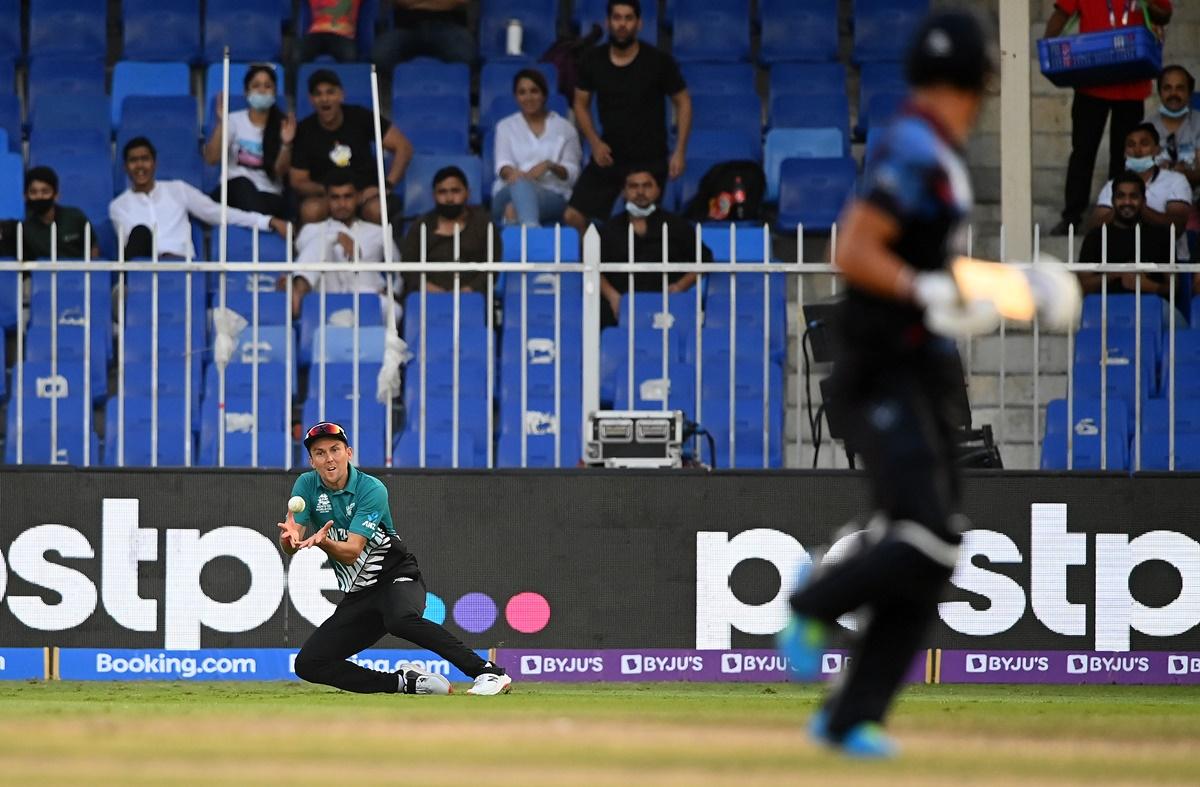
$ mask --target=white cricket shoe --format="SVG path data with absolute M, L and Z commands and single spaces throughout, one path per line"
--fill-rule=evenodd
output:
M 401 693 L 419 695 L 447 695 L 453 693 L 453 688 L 448 679 L 443 676 L 422 670 L 410 663 L 405 663 L 397 673 L 400 684 Z
M 465 692 L 470 695 L 491 696 L 507 693 L 511 690 L 512 678 L 506 674 L 482 673 L 475 678 L 473 686 Z

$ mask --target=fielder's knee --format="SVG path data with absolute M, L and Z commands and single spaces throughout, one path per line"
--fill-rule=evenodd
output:
M 310 655 L 303 647 L 295 658 L 294 671 L 298 678 L 307 682 L 318 683 L 323 683 L 322 676 L 326 662 L 326 660 Z

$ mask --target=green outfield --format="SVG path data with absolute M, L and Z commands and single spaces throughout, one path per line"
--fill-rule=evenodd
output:
M 286 783 L 311 784 L 404 783 L 410 785 L 774 785 L 816 783 L 908 785 L 953 784 L 1197 784 L 1197 742 L 1200 738 L 1200 689 L 1188 687 L 1009 687 L 918 686 L 905 693 L 891 724 L 905 750 L 901 759 L 888 763 L 851 763 L 807 743 L 801 728 L 820 692 L 798 685 L 613 684 L 574 686 L 522 683 L 508 696 L 480 698 L 459 694 L 449 697 L 361 696 L 294 684 L 0 683 L 0 784 Z

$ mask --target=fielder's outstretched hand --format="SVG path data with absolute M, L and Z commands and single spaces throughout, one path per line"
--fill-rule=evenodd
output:
M 295 522 L 293 514 L 289 511 L 285 518 L 284 522 L 277 523 L 281 531 L 281 541 L 287 546 L 291 548 L 297 548 L 303 539 L 303 528 Z
M 318 545 L 326 539 L 328 533 L 333 523 L 331 519 L 319 530 L 311 536 L 298 544 L 298 549 L 302 549 Z

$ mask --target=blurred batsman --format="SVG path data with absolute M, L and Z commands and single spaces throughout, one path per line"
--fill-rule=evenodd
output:
M 833 395 L 841 409 L 848 445 L 865 459 L 875 510 L 851 553 L 835 563 L 806 571 L 790 601 L 792 618 L 778 640 L 797 680 L 816 680 L 829 634 L 840 616 L 858 610 L 858 635 L 845 679 L 814 716 L 808 730 L 814 739 L 856 757 L 887 757 L 896 749 L 880 725 L 936 612 L 939 597 L 957 562 L 962 528 L 959 480 L 954 464 L 953 400 L 962 393 L 962 373 L 954 339 L 993 330 L 999 323 L 994 303 L 963 298 L 950 271 L 953 243 L 973 203 L 964 149 L 997 68 L 983 23 L 970 13 L 934 13 L 922 23 L 906 61 L 911 97 L 877 141 L 859 193 L 840 217 L 836 263 L 848 286 L 836 321 Z
M 372 670 L 347 660 L 389 633 L 438 654 L 475 680 L 468 694 L 489 696 L 508 692 L 512 681 L 501 667 L 481 658 L 441 625 L 424 617 L 427 590 L 416 560 L 394 528 L 385 484 L 350 464 L 354 454 L 343 428 L 334 422 L 320 422 L 309 429 L 303 441 L 313 469 L 295 480 L 287 518 L 280 524 L 279 546 L 289 555 L 313 547 L 325 552 L 345 598 L 302 646 L 295 660 L 295 672 L 300 679 L 358 693 L 448 694 L 453 691 L 447 678 L 406 663 L 395 673 Z M 309 524 L 319 528 L 306 537 Z

